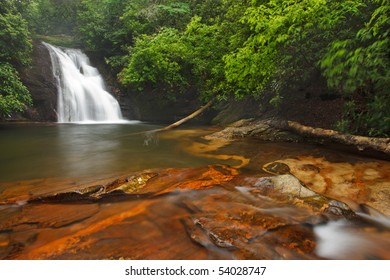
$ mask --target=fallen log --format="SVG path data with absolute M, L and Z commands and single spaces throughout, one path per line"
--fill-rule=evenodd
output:
M 390 138 L 377 138 L 361 136 L 346 134 L 333 130 L 327 129 L 315 128 L 310 126 L 306 126 L 294 121 L 288 121 L 283 123 L 284 128 L 299 134 L 314 137 L 312 136 L 332 140 L 344 144 L 352 145 L 356 146 L 360 150 L 368 149 L 367 148 L 382 152 L 390 156 Z
M 213 100 L 210 100 L 209 102 L 191 114 L 184 118 L 174 123 L 162 128 L 157 130 L 158 131 L 162 131 L 169 130 L 175 128 L 188 121 L 196 117 L 202 113 L 213 104 Z
M 126 137 L 129 136 L 143 134 L 150 134 L 158 132 L 166 131 L 172 129 L 173 129 L 190 120 L 193 119 L 202 113 L 207 109 L 213 104 L 214 100 L 212 99 L 207 103 L 194 112 L 182 119 L 162 128 L 151 130 L 133 133 L 125 135 Z

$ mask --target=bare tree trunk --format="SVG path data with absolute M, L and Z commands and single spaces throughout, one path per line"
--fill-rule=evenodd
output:
M 208 102 L 208 103 L 201 107 L 197 110 L 191 114 L 184 118 L 174 123 L 159 129 L 152 130 L 134 133 L 132 133 L 125 136 L 133 135 L 136 135 L 148 133 L 152 133 L 170 130 L 171 129 L 173 129 L 190 120 L 196 117 L 202 113 L 213 104 L 214 100 L 213 99 Z
M 299 123 L 292 121 L 287 121 L 286 128 L 299 134 L 317 137 L 324 138 L 336 141 L 340 143 L 354 145 L 360 150 L 368 148 L 385 153 L 385 154 L 390 155 L 390 138 L 376 138 L 360 136 L 345 134 L 332 130 L 317 128 L 312 127 L 303 125 Z
M 213 100 L 210 100 L 207 104 L 203 106 L 191 114 L 184 118 L 176 122 L 158 130 L 158 131 L 162 131 L 169 130 L 175 128 L 188 121 L 196 117 L 202 113 L 213 104 Z

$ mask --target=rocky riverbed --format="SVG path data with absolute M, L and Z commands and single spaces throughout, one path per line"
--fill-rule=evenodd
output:
M 165 132 L 155 137 L 162 139 L 178 138 L 182 140 L 178 148 L 194 156 L 225 161 L 225 164 L 213 164 L 201 167 L 187 168 L 156 168 L 85 180 L 77 178 L 49 178 L 2 183 L 0 187 L 0 259 L 390 259 L 390 162 L 322 147 L 282 142 L 276 144 L 272 142 L 287 136 L 279 131 L 273 132 L 265 127 L 261 130 L 254 127 L 247 129 L 239 125 L 238 130 L 234 128 L 197 138 L 190 136 L 199 134 L 198 130 L 179 130 Z M 260 133 L 273 139 L 255 138 Z M 283 140 L 297 141 L 289 135 Z M 253 138 L 241 138 L 250 134 Z
M 164 169 L 145 171 L 87 187 L 74 187 L 70 190 L 31 196 L 24 201 L 10 197 L 2 203 L 0 214 L 0 257 L 4 259 L 321 259 L 325 258 L 370 259 L 389 259 L 390 234 L 388 220 L 384 217 L 372 216 L 352 210 L 347 204 L 308 189 L 298 178 L 290 174 L 267 176 L 241 174 L 236 169 L 223 165 L 214 165 L 202 168 Z M 330 252 L 328 247 L 345 241 L 346 236 L 350 236 L 344 249 L 336 248 Z

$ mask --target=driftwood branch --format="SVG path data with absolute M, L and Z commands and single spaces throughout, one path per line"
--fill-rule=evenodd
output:
M 385 153 L 385 154 L 390 155 L 390 138 L 374 138 L 370 137 L 360 136 L 345 134 L 333 130 L 317 128 L 312 127 L 303 125 L 299 123 L 292 121 L 287 121 L 284 125 L 286 129 L 290 130 L 296 133 L 304 135 L 318 137 L 335 141 L 340 143 L 352 145 L 356 146 L 360 150 L 368 148 Z
M 169 130 L 175 128 L 188 121 L 196 117 L 202 113 L 213 104 L 213 100 L 210 100 L 209 102 L 191 114 L 184 118 L 174 123 L 163 128 L 156 130 L 158 131 L 162 131 Z
M 134 135 L 145 134 L 160 132 L 165 131 L 172 129 L 173 129 L 190 120 L 196 117 L 202 113 L 207 109 L 213 104 L 214 100 L 210 100 L 208 103 L 201 107 L 197 110 L 186 117 L 174 123 L 169 125 L 162 128 L 151 130 L 140 132 L 128 134 L 126 136 Z

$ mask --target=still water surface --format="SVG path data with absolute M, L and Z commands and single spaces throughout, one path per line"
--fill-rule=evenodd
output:
M 158 126 L 140 123 L 127 124 L 80 124 L 22 125 L 6 125 L 0 126 L 0 182 L 33 179 L 49 177 L 77 177 L 110 175 L 114 173 L 140 170 L 149 168 L 180 167 L 195 167 L 214 162 L 216 160 L 192 156 L 180 148 L 181 138 L 165 139 L 153 134 L 136 134 L 136 133 L 158 128 Z

